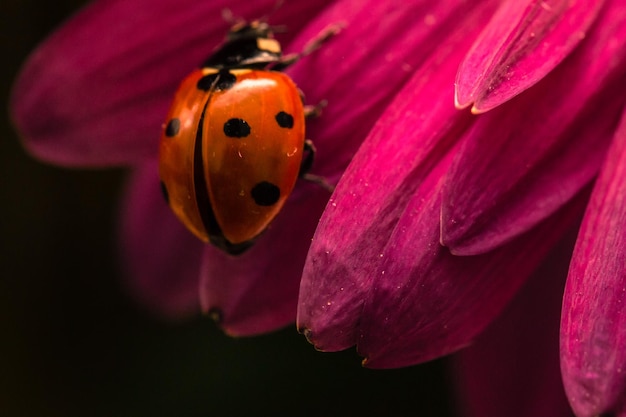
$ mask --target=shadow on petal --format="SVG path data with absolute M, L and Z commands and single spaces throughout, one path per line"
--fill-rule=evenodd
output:
M 227 333 L 237 336 L 250 336 L 278 329 L 295 321 L 296 305 L 302 269 L 316 225 L 328 198 L 328 191 L 314 184 L 307 184 L 300 180 L 297 186 L 300 190 L 299 195 L 292 195 L 283 210 L 271 225 L 258 239 L 253 247 L 243 254 L 236 257 L 228 255 L 210 246 L 205 247 L 201 283 L 201 297 L 203 310 L 219 320 L 219 324 Z
M 203 244 L 186 230 L 175 217 L 165 202 L 159 186 L 157 162 L 143 165 L 133 173 L 127 186 L 122 213 L 120 232 L 121 244 L 121 254 L 129 282 L 129 288 L 135 298 L 150 309 L 167 317 L 176 318 L 200 313 L 200 302 L 198 290 Z
M 459 409 L 464 417 L 500 416 L 515 417 L 567 417 L 573 415 L 564 393 L 559 366 L 558 335 L 563 290 L 576 230 L 572 229 L 561 243 L 553 250 L 504 311 L 470 346 L 460 351 L 451 358 L 451 368 L 460 400 Z

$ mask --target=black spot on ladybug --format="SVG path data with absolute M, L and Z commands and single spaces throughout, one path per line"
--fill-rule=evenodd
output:
M 236 76 L 227 70 L 220 70 L 219 72 L 203 76 L 197 83 L 197 89 L 204 91 L 208 91 L 212 88 L 218 91 L 230 89 L 236 82 Z
M 169 194 L 166 186 L 164 182 L 162 181 L 161 180 L 160 185 L 161 191 L 164 199 L 167 204 L 169 205 Z
M 262 181 L 254 186 L 251 191 L 251 195 L 257 205 L 262 206 L 271 206 L 277 203 L 280 197 L 280 191 L 279 187 L 271 183 L 266 181 Z
M 234 138 L 240 138 L 247 137 L 250 133 L 250 126 L 245 120 L 237 118 L 232 118 L 224 123 L 223 130 L 226 136 Z
M 280 112 L 275 115 L 275 119 L 279 126 L 283 128 L 292 128 L 294 124 L 294 121 L 293 116 L 283 111 Z
M 173 137 L 175 136 L 179 133 L 181 124 L 179 119 L 177 118 L 172 118 L 167 124 L 165 130 L 165 135 L 168 137 Z

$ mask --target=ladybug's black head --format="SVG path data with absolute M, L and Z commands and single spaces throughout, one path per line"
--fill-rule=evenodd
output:
M 267 22 L 259 21 L 253 21 L 251 22 L 238 22 L 232 26 L 227 36 L 227 41 L 232 41 L 242 39 L 265 38 L 273 38 L 273 32 L 271 26 Z
M 221 69 L 242 68 L 264 68 L 273 63 L 277 62 L 281 59 L 282 53 L 280 44 L 277 40 L 273 38 L 273 28 L 266 22 L 262 20 L 258 20 L 250 22 L 238 22 L 234 24 L 227 35 L 226 42 L 219 47 L 203 64 L 203 67 L 208 67 Z

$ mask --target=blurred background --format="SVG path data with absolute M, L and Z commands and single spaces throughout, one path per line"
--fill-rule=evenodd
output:
M 331 355 L 317 352 L 291 327 L 264 337 L 233 339 L 224 336 L 208 318 L 200 317 L 181 323 L 165 323 L 142 309 L 125 293 L 124 278 L 119 267 L 115 231 L 117 211 L 126 173 L 120 170 L 94 171 L 69 170 L 47 165 L 30 158 L 22 148 L 8 118 L 7 103 L 12 81 L 29 52 L 60 23 L 84 4 L 85 0 L 4 0 L 1 6 L 2 48 L 5 63 L 0 68 L 2 101 L 5 105 L 0 155 L 0 233 L 2 247 L 0 253 L 0 416 L 88 417 L 93 416 L 198 416 L 217 415 L 240 416 L 444 416 L 450 415 L 453 406 L 450 402 L 443 361 L 401 370 L 377 371 L 363 369 L 354 350 Z

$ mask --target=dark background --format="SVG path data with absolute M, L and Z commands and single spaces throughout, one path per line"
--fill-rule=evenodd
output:
M 70 0 L 4 0 L 1 7 L 3 56 L 1 92 L 5 106 L 0 155 L 0 232 L 2 247 L 0 253 L 0 416 L 39 416 L 201 416 L 216 415 L 245 416 L 253 414 L 263 416 L 448 416 L 452 407 L 446 393 L 443 362 L 400 370 L 376 371 L 361 368 L 359 358 L 354 351 L 331 354 L 317 353 L 292 327 L 267 336 L 235 340 L 224 336 L 209 319 L 200 317 L 181 323 L 165 323 L 142 309 L 125 294 L 124 279 L 118 266 L 115 231 L 117 208 L 126 173 L 120 170 L 96 171 L 69 170 L 40 163 L 26 155 L 8 119 L 6 105 L 10 88 L 20 64 L 39 41 L 86 1 Z

